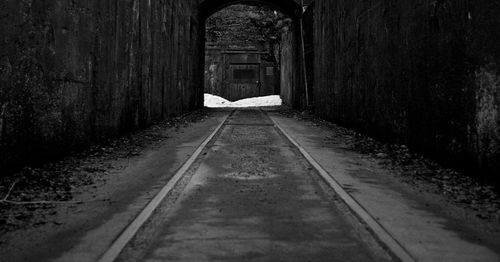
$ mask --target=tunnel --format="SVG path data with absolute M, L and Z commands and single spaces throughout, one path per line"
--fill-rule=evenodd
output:
M 304 85 L 302 57 L 302 34 L 300 28 L 300 21 L 302 13 L 302 8 L 298 2 L 293 0 L 280 1 L 272 0 L 265 1 L 245 0 L 231 0 L 227 1 L 217 0 L 204 0 L 199 4 L 200 24 L 201 26 L 199 30 L 202 35 L 205 31 L 205 21 L 213 14 L 229 6 L 238 4 L 253 5 L 258 4 L 267 6 L 282 13 L 292 20 L 288 29 L 282 33 L 283 46 L 280 56 L 282 62 L 278 71 L 279 73 L 279 93 L 285 104 L 295 107 L 299 107 L 304 104 Z M 247 85 L 236 85 L 236 88 L 230 88 L 234 85 L 227 84 L 222 88 L 226 89 L 221 92 L 225 97 L 233 101 L 244 98 L 250 98 L 254 94 L 258 94 L 259 92 L 248 92 L 252 88 Z M 200 72 L 206 72 L 206 70 L 199 69 Z M 236 63 L 241 67 L 242 63 Z
M 500 53 L 500 5 L 498 0 L 40 0 L 4 0 L 0 2 L 0 233 L 0 261 L 247 261 L 500 261 Z M 283 107 L 229 108 L 204 108 L 206 21 L 214 13 L 237 4 L 266 5 L 290 17 L 283 32 L 279 83 Z M 244 67 L 234 67 L 232 75 L 245 75 Z
M 499 181 L 498 172 L 500 160 L 500 107 L 498 66 L 500 62 L 500 23 L 497 17 L 500 7 L 495 1 L 361 1 L 338 1 L 322 0 L 308 1 L 308 17 L 304 17 L 299 1 L 286 0 L 250 1 L 222 0 L 100 1 L 96 0 L 84 1 L 39 0 L 25 1 L 7 0 L 1 2 L 0 31 L 4 39 L 0 44 L 0 160 L 2 165 L 23 165 L 35 152 L 60 156 L 77 148 L 131 131 L 144 128 L 159 121 L 195 110 L 203 107 L 203 64 L 205 19 L 216 11 L 233 4 L 266 4 L 290 16 L 293 20 L 289 41 L 288 60 L 280 81 L 289 83 L 280 90 L 285 104 L 301 109 L 306 108 L 305 67 L 314 81 L 310 89 L 314 100 L 309 109 L 317 116 L 393 143 L 403 144 L 437 160 L 475 172 L 482 177 Z M 301 46 L 303 31 L 313 51 L 305 61 Z M 299 27 L 300 17 L 307 21 L 302 32 Z

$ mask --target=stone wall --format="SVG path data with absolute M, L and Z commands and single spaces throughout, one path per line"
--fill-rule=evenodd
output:
M 483 0 L 441 0 L 437 1 L 419 0 L 380 0 L 376 1 L 358 0 L 315 0 L 315 104 L 317 113 L 325 118 L 343 123 L 388 140 L 408 144 L 412 147 L 449 163 L 468 168 L 480 168 L 480 175 L 499 182 L 498 170 L 500 166 L 500 70 L 500 5 L 497 1 Z
M 5 0 L 0 3 L 0 33 L 2 37 L 0 50 L 0 167 L 16 166 L 58 155 L 87 144 L 126 131 L 145 126 L 173 115 L 203 106 L 202 69 L 198 66 L 203 60 L 201 36 L 197 14 L 197 0 L 163 0 L 153 1 L 131 0 L 126 1 L 98 0 L 81 1 L 45 0 Z

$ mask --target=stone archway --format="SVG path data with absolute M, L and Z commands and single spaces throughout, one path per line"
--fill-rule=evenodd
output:
M 228 6 L 236 4 L 265 4 L 270 6 L 282 12 L 293 19 L 298 18 L 301 13 L 301 6 L 294 0 L 203 0 L 199 6 L 199 10 L 202 18 L 206 18 L 215 12 Z

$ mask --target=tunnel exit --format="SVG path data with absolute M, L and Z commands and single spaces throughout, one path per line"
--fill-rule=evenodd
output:
M 278 4 L 266 1 L 231 1 L 221 4 L 216 1 L 206 1 L 202 7 L 205 30 L 203 79 L 205 98 L 205 106 L 211 107 L 214 101 L 218 102 L 217 107 L 242 105 L 247 106 L 249 102 L 255 106 L 262 105 L 279 105 L 284 104 L 292 106 L 299 104 L 303 97 L 302 68 L 299 43 L 301 36 L 298 24 L 300 8 L 295 2 L 289 6 L 283 3 Z
M 216 95 L 224 98 L 230 101 L 235 101 L 247 98 L 274 95 L 279 95 L 279 63 L 270 52 L 273 48 L 269 48 L 270 44 L 263 45 L 258 43 L 232 42 L 207 42 L 206 46 L 205 65 L 205 93 Z

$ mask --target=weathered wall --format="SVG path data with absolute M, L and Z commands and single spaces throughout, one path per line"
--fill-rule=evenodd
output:
M 281 39 L 280 54 L 280 95 L 285 105 L 290 105 L 293 100 L 292 88 L 293 84 L 293 39 L 292 34 L 289 27 L 284 27 Z
M 307 86 L 309 94 L 309 98 L 310 104 L 314 99 L 314 94 L 313 90 L 314 82 L 314 2 L 308 6 L 302 17 L 303 21 L 304 47 L 304 53 L 307 82 Z
M 124 1 L 100 0 L 78 1 L 50 0 L 2 0 L 0 4 L 0 33 L 2 37 L 0 44 L 0 114 L 0 166 L 21 164 L 25 161 L 31 162 L 44 156 L 53 156 L 82 145 L 128 130 L 144 126 L 169 116 L 202 106 L 203 100 L 202 80 L 199 76 L 201 68 L 197 65 L 203 58 L 197 12 L 197 0 L 164 0 L 152 1 L 134 0 Z
M 500 166 L 500 70 L 500 5 L 497 1 L 485 0 L 441 0 L 437 1 L 419 0 L 381 0 L 377 1 L 359 0 L 316 0 L 315 13 L 315 92 L 317 113 L 326 118 L 348 124 L 382 137 L 406 143 L 421 151 L 465 167 L 480 167 L 483 175 L 499 181 L 498 170 Z
M 300 40 L 300 25 L 298 20 L 289 20 L 282 30 L 280 57 L 280 81 L 281 97 L 284 104 L 296 108 L 302 108 L 305 104 L 305 99 L 303 71 L 303 67 L 301 63 L 302 57 L 301 52 L 302 52 Z

